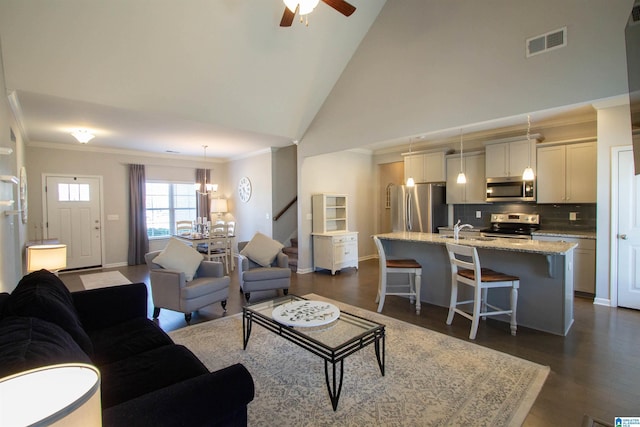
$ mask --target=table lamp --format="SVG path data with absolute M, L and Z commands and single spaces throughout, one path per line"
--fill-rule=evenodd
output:
M 36 271 L 42 269 L 48 270 L 57 274 L 58 270 L 66 268 L 67 264 L 67 246 L 63 244 L 45 244 L 41 245 L 35 245 L 27 247 L 27 271 L 30 272 Z
M 74 363 L 46 366 L 19 373 L 0 379 L 0 426 L 79 426 L 86 427 L 101 426 L 100 373 L 95 367 L 87 364 Z
M 226 199 L 222 199 L 214 198 L 216 199 L 211 199 L 211 206 L 210 210 L 213 215 L 213 213 L 217 214 L 218 218 L 220 218 L 222 214 L 227 212 L 228 210 L 227 200 Z

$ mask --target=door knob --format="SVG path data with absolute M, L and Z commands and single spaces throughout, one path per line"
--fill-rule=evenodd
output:
M 621 234 L 620 233 L 619 238 L 623 240 L 627 240 L 627 235 L 625 234 Z

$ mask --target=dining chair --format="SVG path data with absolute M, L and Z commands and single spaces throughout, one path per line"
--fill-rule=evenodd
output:
M 225 267 L 227 275 L 230 271 L 228 259 L 228 239 L 226 235 L 215 234 L 210 232 L 210 234 L 205 244 L 198 245 L 197 250 L 204 255 L 205 259 L 209 261 L 221 261 Z
M 178 220 L 180 221 L 176 221 L 176 233 L 177 235 L 181 235 L 191 233 L 193 226 L 193 222 L 190 220 Z
M 511 334 L 515 336 L 517 328 L 516 315 L 519 281 L 519 277 L 494 271 L 490 269 L 481 267 L 476 247 L 455 244 L 447 242 L 446 246 L 450 260 L 452 281 L 450 305 L 446 324 L 451 325 L 455 314 L 457 313 L 471 320 L 472 324 L 469 339 L 475 339 L 480 318 L 486 319 L 486 316 L 509 315 Z M 503 309 L 487 302 L 488 290 L 495 288 L 510 288 L 510 309 Z M 472 300 L 458 301 L 458 283 L 472 287 L 474 296 Z M 457 306 L 474 304 L 470 314 Z
M 422 267 L 415 259 L 399 259 L 387 258 L 382 244 L 380 240 L 377 236 L 373 236 L 374 241 L 379 255 L 379 282 L 376 300 L 378 304 L 378 312 L 382 311 L 386 295 L 409 296 L 411 304 L 415 303 L 416 314 L 420 314 L 421 306 L 420 295 Z M 388 284 L 388 274 L 399 274 L 408 275 L 408 283 L 398 284 Z

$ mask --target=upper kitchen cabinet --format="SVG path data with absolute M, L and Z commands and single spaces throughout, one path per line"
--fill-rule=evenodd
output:
M 521 137 L 505 139 L 485 143 L 486 161 L 486 177 L 490 178 L 513 177 L 520 176 L 529 165 L 535 172 L 536 168 L 536 143 L 541 139 L 541 135 L 531 135 L 530 141 Z
M 485 153 L 479 152 L 464 153 L 463 160 L 463 170 L 467 179 L 467 184 L 457 184 L 457 177 L 461 169 L 460 164 L 460 154 L 450 155 L 446 157 L 446 204 L 477 204 L 486 203 Z
M 411 176 L 416 183 L 434 182 L 442 182 L 446 181 L 445 155 L 441 150 L 437 152 L 413 154 L 404 156 L 404 164 L 405 182 Z
M 596 203 L 596 174 L 597 152 L 596 142 L 554 145 L 538 147 L 537 153 L 538 157 L 537 171 L 537 203 Z

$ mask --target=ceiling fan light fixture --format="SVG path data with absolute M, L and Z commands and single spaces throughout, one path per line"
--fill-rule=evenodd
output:
M 284 3 L 287 8 L 294 14 L 298 5 L 299 1 L 295 0 L 283 0 Z
M 320 0 L 302 0 L 298 2 L 300 6 L 299 13 L 301 16 L 304 15 L 311 13 L 318 4 Z
M 73 135 L 77 140 L 77 141 L 83 144 L 85 144 L 95 137 L 89 130 L 85 129 L 78 129 L 71 133 L 72 137 Z

